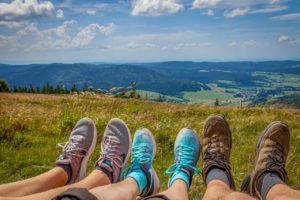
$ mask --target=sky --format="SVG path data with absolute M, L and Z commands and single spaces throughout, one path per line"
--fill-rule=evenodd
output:
M 63 63 L 88 62 L 112 62 L 116 63 L 135 62 L 183 61 L 250 61 L 273 60 L 300 60 L 300 0 L 294 0 L 143 0 L 54 0 L 50 1 L 28 0 L 0 0 L 0 63 L 17 64 L 62 62 Z

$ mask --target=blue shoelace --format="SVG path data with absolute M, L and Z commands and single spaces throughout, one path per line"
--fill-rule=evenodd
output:
M 197 173 L 199 174 L 202 172 L 197 168 L 196 167 L 192 158 L 194 157 L 194 148 L 188 146 L 182 145 L 180 145 L 180 146 L 176 148 L 176 156 L 175 163 L 168 168 L 165 173 L 168 174 L 172 174 L 176 171 L 178 171 L 184 168 L 191 170 L 193 170 Z
M 153 153 L 148 147 L 147 149 L 147 145 L 139 145 L 141 146 L 133 147 L 132 150 L 132 159 L 131 164 L 128 168 L 127 166 L 124 170 L 126 172 L 124 173 L 125 175 L 129 174 L 132 170 L 139 168 L 142 164 L 146 164 L 150 165 L 152 161 L 152 153 Z

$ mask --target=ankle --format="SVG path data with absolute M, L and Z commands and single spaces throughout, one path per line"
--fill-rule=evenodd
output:
M 141 169 L 137 169 L 135 170 L 134 170 L 127 175 L 126 178 L 131 178 L 135 181 L 137 185 L 139 190 L 139 193 L 140 195 L 147 186 L 147 178 L 145 173 Z

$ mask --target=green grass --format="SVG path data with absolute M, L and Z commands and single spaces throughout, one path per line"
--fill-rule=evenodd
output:
M 89 164 L 89 171 L 91 171 L 99 155 L 100 143 L 106 123 L 113 117 L 118 117 L 126 121 L 133 135 L 137 128 L 146 127 L 150 129 L 155 136 L 158 149 L 154 165 L 160 179 L 162 191 L 167 188 L 168 176 L 163 173 L 173 161 L 173 146 L 176 135 L 182 127 L 193 127 L 199 134 L 199 138 L 203 127 L 203 122 L 210 114 L 217 113 L 223 114 L 229 121 L 233 134 L 233 147 L 231 157 L 232 171 L 238 189 L 244 177 L 252 170 L 255 157 L 255 143 L 260 132 L 273 120 L 281 120 L 289 124 L 292 133 L 290 151 L 286 168 L 289 175 L 288 184 L 294 188 L 300 189 L 300 110 L 286 110 L 259 108 L 235 108 L 213 107 L 197 105 L 185 105 L 166 103 L 157 103 L 131 99 L 118 99 L 110 97 L 104 97 L 84 95 L 66 96 L 22 94 L 0 94 L 0 184 L 32 177 L 48 170 L 54 166 L 54 162 L 61 151 L 55 144 L 66 141 L 72 128 L 80 118 L 87 116 L 95 121 L 98 132 L 98 144 Z M 203 196 L 205 189 L 201 176 L 195 174 L 190 192 L 191 199 L 198 199 Z M 201 157 L 198 164 L 200 170 L 203 165 Z

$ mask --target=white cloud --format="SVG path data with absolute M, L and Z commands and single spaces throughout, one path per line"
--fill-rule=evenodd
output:
M 95 10 L 89 9 L 85 12 L 87 12 L 87 14 L 91 15 L 95 15 L 97 11 Z
M 275 4 L 280 3 L 280 0 L 271 0 L 270 3 L 271 4 Z
M 48 16 L 52 14 L 54 10 L 54 5 L 49 1 L 38 2 L 37 0 L 13 0 L 12 2 L 8 3 L 0 3 L 0 20 L 3 21 L 13 21 L 22 19 L 22 20 L 34 17 L 41 16 Z
M 138 44 L 134 42 L 130 42 L 129 44 L 128 42 L 128 48 L 133 49 L 137 48 L 139 45 Z
M 28 23 L 27 21 L 18 21 L 20 22 L 16 21 L 0 21 L 0 26 L 5 26 L 12 29 L 16 29 L 21 28 L 29 24 Z
M 11 51 L 26 51 L 60 49 L 85 48 L 91 47 L 89 46 L 93 45 L 97 45 L 99 41 L 99 37 L 106 36 L 112 32 L 117 26 L 113 24 L 109 24 L 105 26 L 97 24 L 90 24 L 85 27 L 79 27 L 76 21 L 72 20 L 73 21 L 66 21 L 61 25 L 57 27 L 43 30 L 38 29 L 38 27 L 33 23 L 18 31 L 12 36 L 6 36 L 0 35 L 0 46 Z M 0 47 L 0 51 L 2 50 Z
M 276 12 L 288 9 L 288 6 L 271 6 L 273 7 L 268 7 L 261 9 L 253 10 L 249 13 L 254 13 L 252 14 L 259 13 L 269 13 Z
M 194 9 L 201 8 L 199 9 L 213 7 L 219 4 L 222 0 L 194 0 L 193 3 L 192 8 Z
M 230 11 L 228 10 L 224 12 L 224 17 L 227 18 L 234 18 L 234 17 L 246 15 L 249 11 L 249 9 L 247 8 L 243 9 L 239 8 L 235 8 L 237 9 L 234 9 Z
M 195 48 L 206 47 L 211 46 L 213 45 L 209 42 L 201 43 L 190 42 L 192 43 L 180 43 L 175 46 L 175 49 L 177 50 L 186 49 Z
M 300 38 L 298 38 L 294 40 L 291 42 L 293 44 L 300 45 Z
M 291 14 L 287 14 L 273 17 L 270 19 L 277 20 L 284 20 L 282 21 L 287 20 L 296 20 L 300 19 L 300 13 L 293 13 Z
M 237 46 L 237 42 L 235 41 L 233 41 L 228 44 L 229 47 L 233 47 Z
M 284 35 L 282 37 L 281 35 L 278 39 L 279 42 L 285 42 L 289 40 L 289 37 Z
M 203 15 L 210 16 L 214 16 L 214 11 L 212 9 L 208 9 L 207 11 L 202 13 Z
M 184 5 L 180 4 L 178 0 L 133 0 L 132 6 L 133 8 L 131 14 L 134 16 L 142 15 L 149 16 L 157 16 L 173 14 L 178 12 L 184 9 Z
M 64 18 L 64 14 L 63 10 L 59 9 L 57 11 L 56 18 L 59 19 L 63 19 Z
M 249 41 L 245 41 L 243 44 L 244 47 L 251 47 L 256 46 L 259 44 L 254 40 L 247 40 Z

